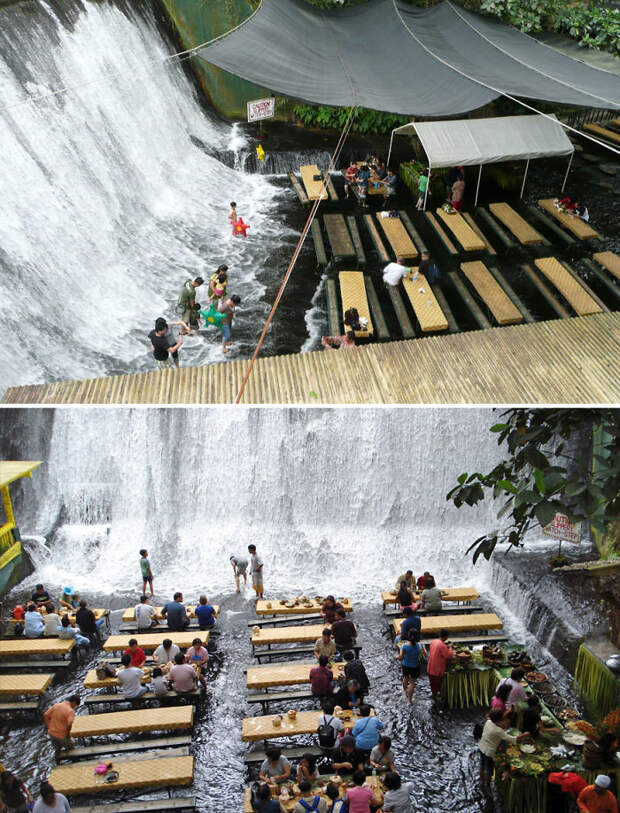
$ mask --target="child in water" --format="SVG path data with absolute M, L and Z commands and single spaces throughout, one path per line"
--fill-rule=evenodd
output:
M 229 213 L 228 218 L 231 224 L 234 224 L 237 220 L 236 206 L 237 206 L 236 202 L 231 202 L 230 205 L 230 209 Z
M 191 335 L 194 330 L 196 335 L 198 335 L 200 318 L 199 313 L 201 307 L 200 303 L 195 302 L 193 306 L 190 306 L 189 318 L 187 324 L 183 323 L 180 332 L 181 335 Z

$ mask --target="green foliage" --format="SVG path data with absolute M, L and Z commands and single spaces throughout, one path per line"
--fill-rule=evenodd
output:
M 602 49 L 620 56 L 620 8 L 610 6 L 605 3 L 591 3 L 587 5 L 583 2 L 572 6 L 568 6 L 560 10 L 557 15 L 555 29 L 578 40 L 581 46 Z
M 497 519 L 507 518 L 507 525 L 477 538 L 467 550 L 473 552 L 474 564 L 481 555 L 489 560 L 498 543 L 514 547 L 523 546 L 526 532 L 531 527 L 547 525 L 557 512 L 566 514 L 571 522 L 585 521 L 603 534 L 620 515 L 620 467 L 619 442 L 620 412 L 616 410 L 574 409 L 533 410 L 512 409 L 502 414 L 503 421 L 492 426 L 490 431 L 498 435 L 498 445 L 507 444 L 509 456 L 488 473 L 461 474 L 457 479 L 457 485 L 445 496 L 459 508 L 464 504 L 472 506 L 483 500 L 491 492 L 493 499 L 504 500 Z M 590 458 L 576 457 L 564 449 L 568 441 L 584 431 L 590 439 L 595 428 L 601 427 L 605 441 L 595 447 L 596 467 Z
M 343 128 L 351 112 L 351 108 L 307 105 L 296 105 L 293 109 L 294 114 L 305 126 L 339 130 Z M 353 131 L 365 134 L 389 134 L 392 129 L 408 122 L 407 117 L 372 110 L 364 108 L 359 108 L 352 126 Z
M 550 23 L 554 11 L 557 6 L 557 0 L 481 0 L 481 11 L 498 17 L 525 32 L 540 31 Z

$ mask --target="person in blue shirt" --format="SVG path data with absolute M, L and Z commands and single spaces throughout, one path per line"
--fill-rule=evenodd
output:
M 44 624 L 43 616 L 37 610 L 36 605 L 32 603 L 28 605 L 27 610 L 24 616 L 24 635 L 29 638 L 38 638 L 43 634 Z
M 364 703 L 359 708 L 360 717 L 353 727 L 352 734 L 355 739 L 356 748 L 360 751 L 364 752 L 365 758 L 365 762 L 369 760 L 370 752 L 378 742 L 379 738 L 379 733 L 384 727 L 384 723 L 374 716 L 370 717 L 371 707 L 369 704 Z
M 419 640 L 421 628 L 421 618 L 413 611 L 411 607 L 404 607 L 403 612 L 405 619 L 401 625 L 401 631 L 400 640 Z
M 400 646 L 400 651 L 396 654 L 396 658 L 402 663 L 402 681 L 403 689 L 407 696 L 411 704 L 415 687 L 415 683 L 420 674 L 420 643 L 403 640 Z
M 370 172 L 367 166 L 363 164 L 359 171 L 356 178 L 356 183 L 359 197 L 364 208 L 368 208 L 367 200 L 368 186 L 368 182 L 370 178 Z
M 198 620 L 200 630 L 207 630 L 213 628 L 216 622 L 217 613 L 214 607 L 208 603 L 208 599 L 205 595 L 201 595 L 199 601 L 199 605 L 197 605 L 194 612 Z
M 176 592 L 173 597 L 173 601 L 169 602 L 162 608 L 161 615 L 167 619 L 167 625 L 169 630 L 174 631 L 184 631 L 189 625 L 190 621 L 187 615 L 186 609 L 183 603 L 183 596 L 181 592 Z

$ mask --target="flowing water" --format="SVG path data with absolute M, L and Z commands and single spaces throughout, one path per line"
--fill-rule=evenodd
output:
M 397 667 L 379 602 L 379 593 L 408 564 L 416 571 L 430 569 L 444 585 L 476 584 L 486 605 L 500 614 L 511 637 L 530 646 L 542 667 L 565 683 L 565 673 L 522 626 L 529 598 L 520 594 L 516 606 L 507 584 L 499 583 L 486 563 L 473 567 L 465 552 L 470 541 L 494 524 L 493 506 L 457 510 L 444 498 L 458 475 L 471 464 L 485 472 L 497 462 L 499 450 L 487 429 L 494 418 L 489 410 L 461 409 L 213 410 L 3 410 L 0 456 L 45 461 L 31 479 L 13 487 L 20 530 L 36 570 L 7 600 L 8 605 L 41 580 L 54 593 L 68 581 L 96 606 L 111 606 L 113 626 L 120 622 L 119 609 L 134 603 L 139 588 L 138 549 L 147 546 L 155 575 L 156 597 L 163 601 L 179 588 L 190 602 L 204 591 L 221 606 L 219 649 L 222 658 L 194 733 L 195 785 L 201 811 L 239 810 L 246 777 L 240 733 L 242 717 L 260 712 L 246 704 L 243 668 L 252 662 L 247 621 L 253 616 L 249 589 L 235 596 L 229 556 L 255 541 L 264 559 L 267 596 L 334 593 L 353 597 L 363 656 L 372 684 L 371 698 L 394 738 L 398 767 L 414 782 L 416 807 L 431 812 L 492 810 L 480 796 L 471 727 L 481 710 L 445 711 L 432 709 L 426 679 L 420 681 L 413 709 L 401 697 Z M 51 751 L 39 727 L 19 722 L 7 731 L 7 760 L 26 779 L 42 778 L 51 766 Z M 52 689 L 57 698 L 80 685 L 90 662 Z

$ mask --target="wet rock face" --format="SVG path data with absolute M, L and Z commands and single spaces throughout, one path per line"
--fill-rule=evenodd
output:
M 518 615 L 526 627 L 551 654 L 570 671 L 574 670 L 579 645 L 585 638 L 609 634 L 609 620 L 598 579 L 584 576 L 582 572 L 573 575 L 552 572 L 547 560 L 553 551 L 547 544 L 540 552 L 530 550 L 498 556 L 493 558 L 492 589 L 504 599 L 510 609 Z M 593 548 L 584 545 L 577 553 L 563 551 L 572 562 L 583 561 L 593 558 Z

